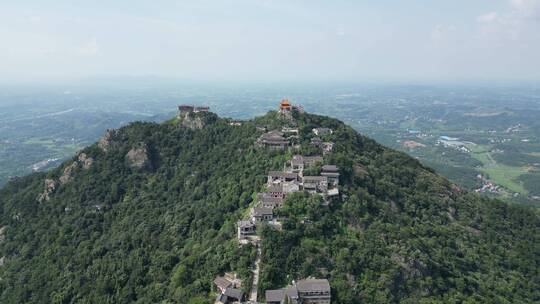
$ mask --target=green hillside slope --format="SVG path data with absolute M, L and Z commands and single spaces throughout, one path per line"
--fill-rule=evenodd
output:
M 213 303 L 212 281 L 216 275 L 232 270 L 242 277 L 246 292 L 251 284 L 251 267 L 257 252 L 251 244 L 240 247 L 236 238 L 236 221 L 244 217 L 258 192 L 264 188 L 267 170 L 281 169 L 293 153 L 316 154 L 310 143 L 313 127 L 329 127 L 335 131 L 330 137 L 336 143 L 333 152 L 325 156 L 324 163 L 339 165 L 341 199 L 325 206 L 318 197 L 299 192 L 288 196 L 278 214 L 283 218 L 283 230 L 263 228 L 262 260 L 259 290 L 282 287 L 293 280 L 312 276 L 329 278 L 334 303 L 532 303 L 540 301 L 540 217 L 535 211 L 466 193 L 407 155 L 383 147 L 335 119 L 300 113 L 296 118 L 300 132 L 299 151 L 267 151 L 254 144 L 262 133 L 261 126 L 271 130 L 288 124 L 273 111 L 265 116 L 235 125 L 208 112 L 190 121 L 174 119 L 162 124 L 138 122 L 109 133 L 99 142 L 87 148 L 57 169 L 46 174 L 34 174 L 9 183 L 0 192 L 0 257 L 4 257 L 0 272 L 0 303 Z

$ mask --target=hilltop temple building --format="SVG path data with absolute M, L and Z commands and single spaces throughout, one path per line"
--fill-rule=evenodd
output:
M 291 112 L 292 110 L 292 106 L 288 99 L 284 99 L 280 102 L 279 111 L 282 114 L 287 114 Z
M 178 108 L 181 114 L 182 113 L 192 113 L 209 112 L 209 109 L 211 109 L 207 106 L 199 106 L 189 105 L 183 104 L 185 105 L 180 105 Z
M 299 112 L 300 113 L 304 113 L 304 110 L 302 106 L 298 105 L 294 105 L 294 106 L 290 103 L 288 99 L 284 99 L 280 102 L 279 107 L 279 113 L 287 117 L 291 117 L 292 111 L 293 109 Z

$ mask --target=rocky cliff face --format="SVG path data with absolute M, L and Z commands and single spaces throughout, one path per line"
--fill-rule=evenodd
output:
M 81 166 L 82 164 L 82 168 L 85 169 L 85 170 L 90 168 L 94 162 L 94 159 L 90 157 L 88 157 L 86 153 L 80 153 L 78 157 L 78 161 Z
M 113 144 L 114 140 L 118 135 L 118 130 L 114 129 L 108 129 L 103 137 L 99 140 L 98 145 L 98 147 L 104 151 L 104 152 L 108 152 Z
M 58 183 L 61 185 L 65 185 L 71 182 L 74 178 L 75 173 L 78 168 L 82 168 L 84 170 L 88 170 L 92 166 L 94 162 L 93 158 L 89 157 L 84 153 L 80 153 L 77 157 L 75 161 L 65 167 L 62 171 L 62 173 L 58 179 L 58 181 L 52 178 L 45 179 L 43 192 L 40 193 L 37 198 L 38 202 L 42 203 L 50 200 L 50 196 L 57 188 L 59 186 Z
M 213 122 L 217 119 L 217 115 L 213 113 L 209 112 L 202 112 L 198 113 L 190 112 L 181 112 L 176 116 L 180 120 L 180 124 L 185 127 L 194 130 L 203 129 L 209 124 Z
M 44 188 L 43 192 L 39 194 L 37 199 L 39 203 L 45 202 L 50 200 L 50 196 L 55 190 L 57 186 L 57 183 L 52 179 L 45 179 L 44 184 Z
M 149 154 L 148 146 L 144 143 L 140 143 L 139 146 L 132 149 L 126 154 L 126 159 L 130 167 L 138 169 L 147 170 L 153 170 L 153 165 L 151 160 Z
M 73 178 L 76 169 L 80 167 L 84 170 L 85 170 L 89 169 L 92 165 L 94 161 L 93 158 L 89 157 L 84 153 L 80 153 L 77 158 L 77 160 L 72 163 L 68 166 L 64 168 L 63 172 L 59 179 L 60 183 L 64 185 L 70 182 Z
M 62 185 L 64 185 L 71 181 L 73 177 L 74 170 L 77 168 L 78 164 L 77 162 L 74 162 L 68 166 L 64 168 L 63 173 L 60 177 L 59 180 Z
M 183 113 L 179 114 L 179 118 L 181 119 L 181 125 L 188 128 L 193 129 L 201 129 L 203 128 L 205 124 L 201 116 L 200 116 L 196 114 L 187 112 L 188 113 Z

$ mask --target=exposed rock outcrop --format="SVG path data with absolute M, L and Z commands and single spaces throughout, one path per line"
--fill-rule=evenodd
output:
M 94 159 L 90 157 L 86 156 L 88 155 L 84 153 L 80 153 L 78 157 L 78 161 L 82 166 L 82 168 L 86 170 L 90 168 L 92 165 L 94 161 Z
M 89 169 L 92 165 L 94 161 L 94 159 L 90 157 L 88 157 L 86 153 L 80 153 L 78 156 L 77 160 L 72 163 L 68 166 L 64 168 L 63 172 L 59 179 L 60 182 L 63 186 L 73 180 L 75 171 L 77 168 L 82 167 L 83 171 Z
M 211 123 L 217 121 L 217 115 L 213 113 L 209 112 L 181 112 L 176 116 L 180 120 L 180 124 L 185 127 L 193 130 L 202 129 Z
M 118 135 L 118 130 L 114 129 L 108 129 L 103 137 L 99 140 L 98 145 L 98 146 L 102 151 L 107 152 L 114 146 L 114 141 L 115 139 Z
M 153 165 L 149 155 L 148 146 L 142 142 L 138 147 L 132 149 L 126 154 L 126 159 L 130 167 L 139 169 L 148 170 L 153 170 Z
M 45 179 L 44 184 L 44 191 L 40 194 L 39 194 L 37 199 L 39 203 L 45 202 L 50 200 L 50 196 L 55 190 L 57 186 L 57 182 L 52 179 Z
M 77 162 L 74 162 L 68 166 L 64 168 L 63 173 L 60 177 L 59 180 L 62 185 L 64 185 L 71 181 L 73 178 L 73 173 L 76 168 L 77 168 L 78 164 Z
M 0 228 L 0 243 L 4 241 L 5 237 L 5 233 L 4 235 L 6 227 L 7 226 L 3 226 L 1 227 Z
M 178 116 L 181 120 L 181 125 L 188 128 L 193 129 L 200 129 L 204 128 L 205 124 L 201 116 L 194 113 L 186 112 L 188 113 L 182 113 Z
M 456 209 L 452 207 L 448 207 L 447 210 L 448 210 L 447 213 L 448 218 L 452 221 L 455 221 L 456 211 Z

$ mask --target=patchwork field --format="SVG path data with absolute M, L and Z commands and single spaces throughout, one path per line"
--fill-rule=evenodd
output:
M 490 153 L 491 147 L 484 145 L 470 145 L 466 146 L 471 150 L 472 157 L 483 163 L 483 167 L 479 168 L 480 171 L 486 174 L 491 181 L 513 192 L 519 193 L 526 196 L 528 193 L 523 184 L 519 179 L 520 176 L 529 172 L 526 168 L 518 167 L 514 167 L 498 163 L 494 160 Z

